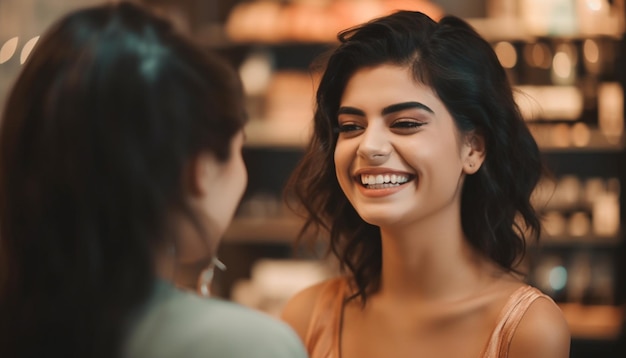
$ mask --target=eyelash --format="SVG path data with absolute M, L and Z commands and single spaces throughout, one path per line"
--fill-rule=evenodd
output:
M 350 123 L 351 124 L 340 124 L 338 128 L 337 129 L 339 133 L 345 133 L 363 129 L 364 128 L 359 125 Z
M 413 130 L 418 129 L 427 123 L 413 120 L 399 120 L 392 123 L 391 126 L 392 129 L 403 130 Z M 354 123 L 347 123 L 345 124 L 340 124 L 336 129 L 336 133 L 349 133 L 365 129 L 364 127 L 358 124 Z
M 391 127 L 393 128 L 406 129 L 413 129 L 418 128 L 424 125 L 426 123 L 422 122 L 405 120 L 401 120 L 401 121 L 394 122 Z

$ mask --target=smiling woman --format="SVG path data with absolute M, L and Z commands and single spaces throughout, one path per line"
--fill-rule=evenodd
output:
M 306 289 L 291 299 L 282 316 L 298 331 L 312 357 L 352 358 L 397 357 L 568 357 L 570 333 L 561 312 L 549 297 L 525 283 L 518 266 L 524 254 L 526 240 L 537 239 L 541 227 L 529 199 L 543 169 L 538 149 L 519 112 L 504 71 L 490 45 L 462 20 L 449 16 L 436 23 L 422 13 L 402 11 L 339 33 L 340 46 L 331 54 L 318 89 L 313 135 L 304 157 L 292 177 L 286 193 L 297 200 L 308 219 L 304 231 L 317 228 L 329 236 L 329 251 L 339 259 L 344 275 Z

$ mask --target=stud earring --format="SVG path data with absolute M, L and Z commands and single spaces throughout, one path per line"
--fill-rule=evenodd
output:
M 206 297 L 210 296 L 210 288 L 214 275 L 215 267 L 222 271 L 226 270 L 225 264 L 215 257 L 214 257 L 209 265 L 206 269 L 202 271 L 198 278 L 197 287 L 197 291 L 199 295 Z

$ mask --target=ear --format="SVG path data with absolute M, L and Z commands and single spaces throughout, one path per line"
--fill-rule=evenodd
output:
M 463 147 L 463 170 L 467 175 L 471 175 L 477 172 L 480 168 L 484 161 L 486 153 L 484 137 L 474 130 L 466 134 Z
M 209 153 L 200 153 L 191 161 L 188 173 L 189 173 L 189 192 L 192 197 L 197 198 L 206 197 L 211 189 L 211 187 L 214 182 L 215 177 L 219 171 L 218 169 L 219 163 L 213 154 Z

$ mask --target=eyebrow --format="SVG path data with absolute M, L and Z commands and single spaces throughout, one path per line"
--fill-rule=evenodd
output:
M 418 109 L 426 111 L 434 115 L 434 111 L 429 107 L 424 104 L 419 102 L 412 101 L 410 102 L 406 102 L 394 104 L 390 105 L 386 107 L 381 111 L 382 115 L 385 115 L 401 111 L 408 109 Z M 365 116 L 365 112 L 357 108 L 347 106 L 343 106 L 338 109 L 337 115 L 345 114 L 352 115 Z

